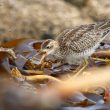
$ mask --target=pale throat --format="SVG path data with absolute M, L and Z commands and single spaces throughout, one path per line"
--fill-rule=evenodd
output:
M 56 45 L 53 49 L 48 52 L 48 55 L 52 55 L 56 58 L 58 59 L 62 59 L 62 56 L 60 50 L 59 45 Z

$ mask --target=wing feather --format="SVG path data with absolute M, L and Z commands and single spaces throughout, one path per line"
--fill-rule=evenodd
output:
M 110 20 L 106 21 L 104 21 L 96 23 L 97 24 L 82 25 L 68 29 L 64 30 L 56 39 L 58 42 L 60 46 L 60 48 L 63 52 L 64 48 L 66 50 L 71 49 L 76 52 L 81 52 L 89 48 L 92 48 L 95 44 L 96 46 L 97 42 L 101 40 L 102 36 L 104 37 L 105 36 L 110 32 Z

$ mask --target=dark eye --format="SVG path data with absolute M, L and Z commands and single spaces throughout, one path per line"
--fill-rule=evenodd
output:
M 50 46 L 46 46 L 46 49 L 50 49 L 52 47 Z

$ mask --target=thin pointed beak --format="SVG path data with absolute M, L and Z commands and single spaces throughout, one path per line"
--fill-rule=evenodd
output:
M 46 51 L 40 50 L 39 51 L 40 56 L 41 55 L 46 54 Z

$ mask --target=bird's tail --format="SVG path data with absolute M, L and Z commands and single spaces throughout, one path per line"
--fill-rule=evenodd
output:
M 102 38 L 108 36 L 110 33 L 110 18 L 109 20 L 105 20 L 97 23 L 97 24 L 96 28 L 100 30 L 102 30 L 103 33 Z
M 110 19 L 108 20 L 104 20 L 97 23 L 96 28 L 99 29 L 103 30 L 110 29 Z

